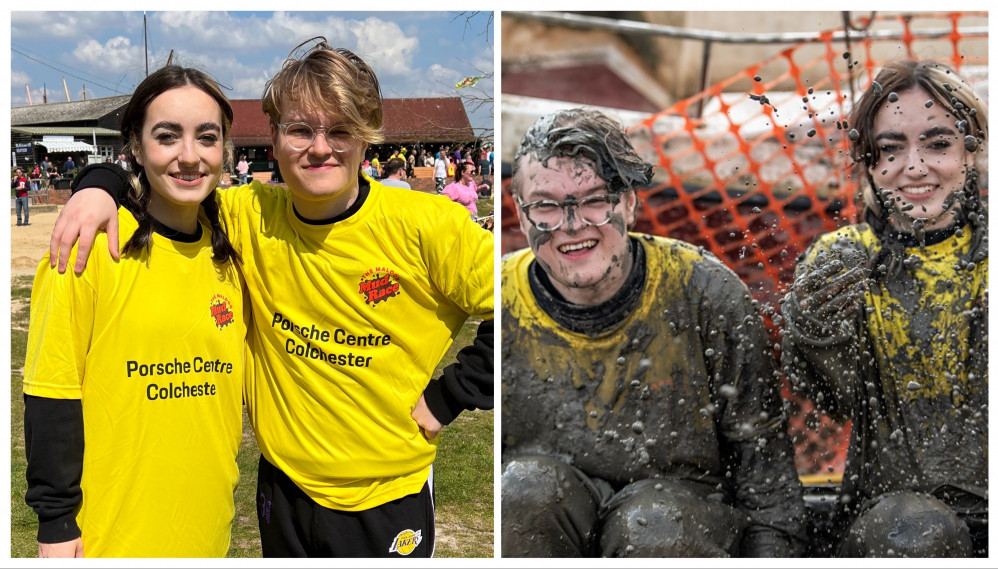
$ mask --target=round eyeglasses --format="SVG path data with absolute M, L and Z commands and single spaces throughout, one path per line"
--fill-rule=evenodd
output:
M 293 123 L 277 123 L 288 145 L 295 150 L 300 151 L 308 149 L 312 144 L 317 132 L 322 132 L 328 145 L 334 152 L 343 153 L 349 150 L 353 141 L 353 137 L 345 125 L 338 125 L 329 127 L 319 126 L 314 126 L 301 122 Z
M 516 198 L 520 208 L 534 227 L 539 230 L 547 232 L 556 230 L 564 224 L 566 210 L 573 207 L 577 209 L 579 218 L 587 225 L 601 226 L 609 222 L 615 205 L 620 202 L 621 194 L 600 194 L 583 197 L 580 201 L 571 196 L 563 202 L 558 202 L 551 200 L 541 200 L 524 204 L 519 197 Z

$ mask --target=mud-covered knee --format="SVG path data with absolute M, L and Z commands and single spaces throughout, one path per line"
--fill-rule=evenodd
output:
M 577 469 L 557 460 L 546 457 L 520 457 L 504 464 L 502 475 L 502 553 L 504 557 L 585 557 L 594 555 L 599 502 L 593 492 L 596 485 Z
M 525 456 L 508 461 L 503 467 L 501 484 L 502 504 L 504 509 L 508 506 L 545 508 L 554 506 L 563 501 L 567 496 L 573 497 L 579 494 L 590 495 L 571 467 L 562 461 L 547 456 Z
M 946 504 L 931 496 L 910 492 L 900 492 L 883 497 L 878 503 L 860 516 L 852 525 L 840 550 L 841 556 L 854 557 L 968 557 L 972 555 L 971 533 L 965 523 Z
M 606 516 L 601 531 L 601 554 L 608 557 L 726 557 L 739 539 L 744 524 L 736 518 L 735 511 L 727 507 L 684 492 L 668 488 L 646 488 L 627 499 Z

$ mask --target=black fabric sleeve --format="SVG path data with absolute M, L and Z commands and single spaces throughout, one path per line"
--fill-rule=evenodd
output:
M 480 323 L 474 342 L 459 351 L 456 356 L 457 362 L 444 368 L 441 378 L 435 381 L 431 381 L 424 392 L 425 401 L 429 409 L 437 420 L 444 425 L 451 423 L 463 410 L 482 409 L 492 409 L 494 405 L 494 321 L 490 319 Z
M 115 201 L 116 206 L 120 207 L 127 192 L 130 183 L 127 171 L 116 164 L 100 163 L 86 166 L 76 175 L 71 184 L 72 195 L 82 189 L 93 187 L 99 187 L 105 190 Z
M 82 535 L 75 519 L 76 510 L 82 499 L 81 481 L 83 468 L 84 432 L 82 401 L 77 399 L 55 399 L 25 395 L 24 431 L 27 462 L 26 476 L 28 485 L 25 501 L 38 515 L 39 521 L 37 540 L 41 543 L 59 543 L 74 540 Z

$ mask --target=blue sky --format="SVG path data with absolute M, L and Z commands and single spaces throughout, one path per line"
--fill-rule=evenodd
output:
M 225 88 L 230 99 L 260 98 L 264 84 L 296 45 L 314 36 L 324 35 L 332 46 L 349 48 L 363 58 L 377 73 L 385 98 L 471 95 L 492 99 L 493 78 L 482 79 L 475 88 L 456 90 L 453 86 L 464 77 L 494 73 L 494 26 L 489 13 L 375 11 L 371 12 L 276 12 L 242 11 L 179 12 L 147 11 L 146 16 L 148 35 L 148 66 L 151 71 L 165 64 L 172 49 L 175 63 L 198 68 L 209 73 Z M 42 104 L 44 86 L 49 102 L 66 102 L 66 88 L 72 101 L 82 100 L 85 87 L 86 99 L 127 94 L 145 77 L 146 65 L 142 12 L 100 11 L 14 11 L 10 13 L 11 107 L 29 105 L 28 88 L 32 104 Z M 473 127 L 492 129 L 492 106 L 465 102 Z

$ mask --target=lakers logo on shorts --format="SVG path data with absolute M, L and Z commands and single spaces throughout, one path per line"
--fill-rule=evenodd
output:
M 398 533 L 389 549 L 389 553 L 397 552 L 401 555 L 406 556 L 412 553 L 422 540 L 421 530 L 414 531 L 407 529 Z

